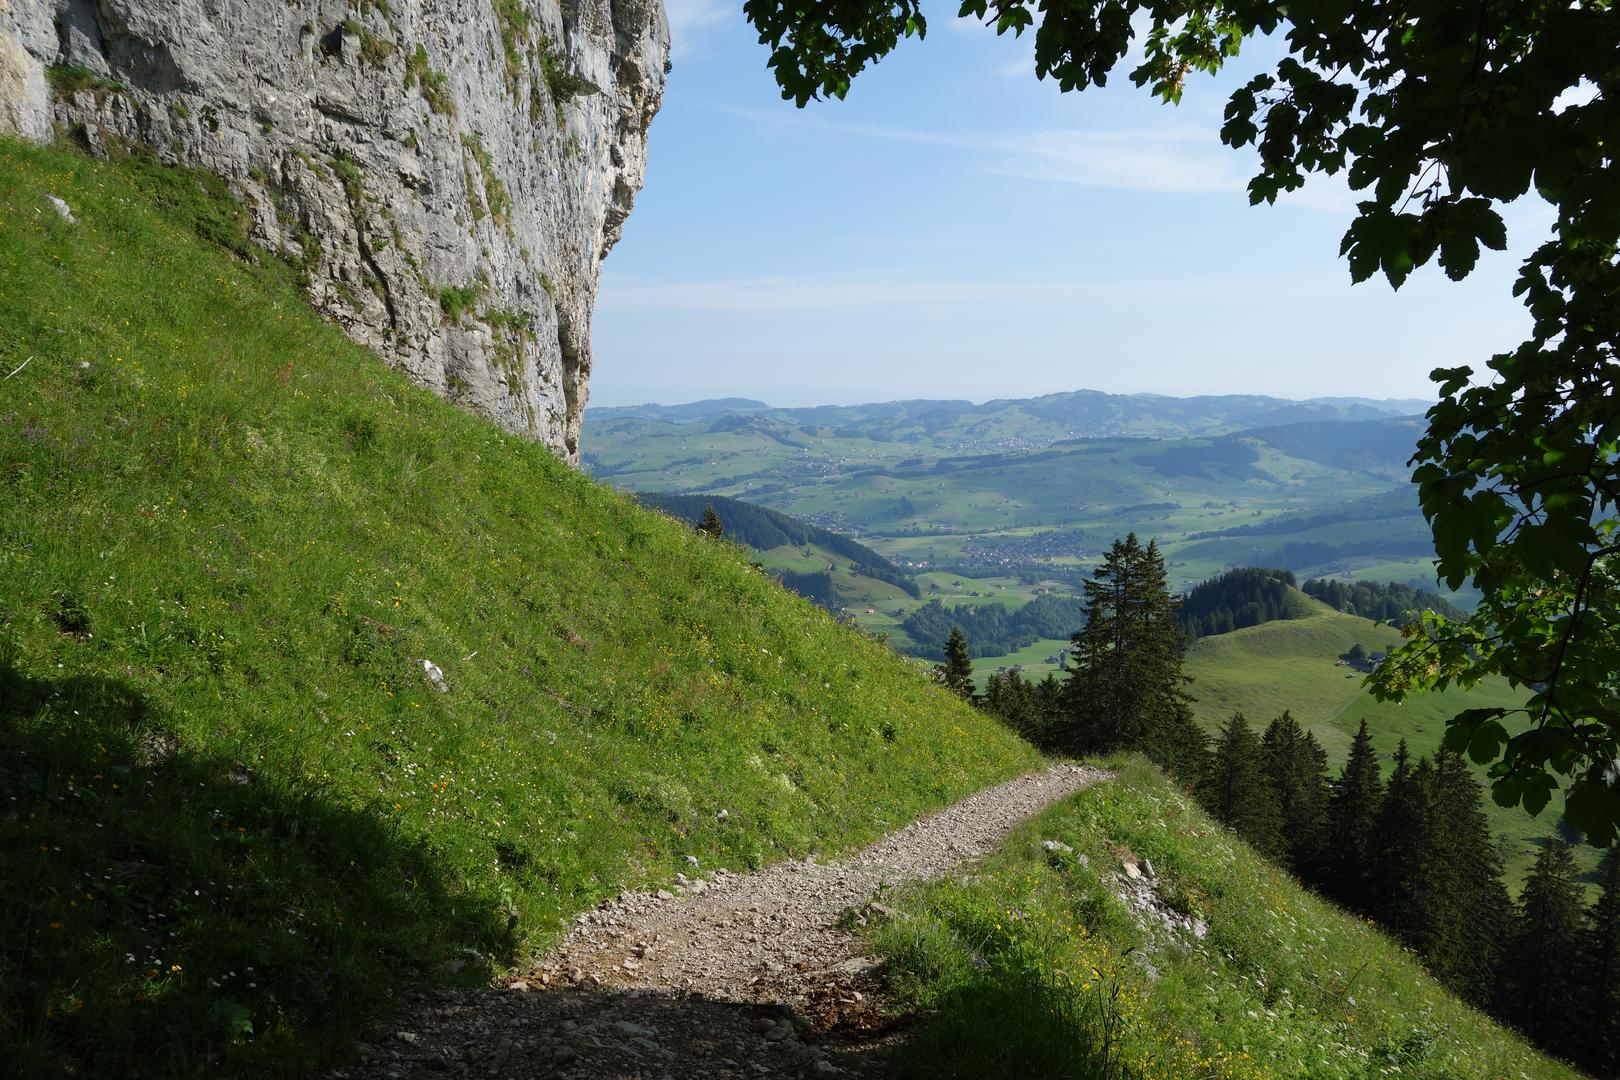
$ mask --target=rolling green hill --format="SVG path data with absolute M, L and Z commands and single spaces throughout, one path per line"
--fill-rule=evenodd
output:
M 1429 401 L 1328 398 L 1297 401 L 1254 395 L 1199 396 L 1183 398 L 1151 394 L 1113 394 L 1084 390 L 1024 399 L 998 399 L 979 404 L 958 400 L 908 400 L 841 406 L 777 408 L 749 399 L 728 398 L 670 406 L 590 407 L 591 428 L 631 438 L 661 430 L 652 424 L 693 424 L 720 430 L 765 424 L 794 429 L 807 435 L 928 449 L 991 450 L 1045 445 L 1066 439 L 1123 436 L 1167 438 L 1216 436 L 1246 429 L 1349 420 L 1379 420 L 1421 414 Z M 618 440 L 604 437 L 602 445 L 609 448 Z
M 1430 753 L 1439 746 L 1449 717 L 1468 707 L 1520 706 L 1524 701 L 1501 679 L 1491 679 L 1471 689 L 1421 695 L 1401 704 L 1376 701 L 1364 686 L 1362 674 L 1335 663 L 1337 657 L 1359 642 L 1368 652 L 1383 651 L 1400 639 L 1394 628 L 1338 611 L 1299 593 L 1309 613 L 1303 618 L 1265 624 L 1201 639 L 1190 648 L 1185 671 L 1194 678 L 1195 715 L 1211 731 L 1237 710 L 1261 727 L 1286 709 L 1314 733 L 1330 755 L 1331 767 L 1336 772 L 1361 721 L 1365 719 L 1385 760 L 1403 737 L 1417 755 Z M 1519 808 L 1505 809 L 1486 802 L 1511 884 L 1522 880 L 1537 851 L 1556 826 L 1560 803 L 1556 800 L 1537 818 Z M 1596 851 L 1577 849 L 1585 870 L 1596 866 Z
M 690 857 L 739 870 L 790 854 L 849 848 L 1037 759 L 997 724 L 930 685 L 916 667 L 779 588 L 734 547 L 705 540 L 407 382 L 310 313 L 288 267 L 245 242 L 245 217 L 215 182 L 134 160 L 114 164 L 0 141 L 0 793 L 0 1062 L 20 1076 L 300 1075 L 343 1053 L 358 1030 L 392 1011 L 412 985 L 522 959 L 576 912 L 621 889 L 665 881 Z M 77 225 L 50 210 L 50 194 L 71 205 Z

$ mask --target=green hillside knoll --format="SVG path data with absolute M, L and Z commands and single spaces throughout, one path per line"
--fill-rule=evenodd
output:
M 1578 1075 L 1448 993 L 1425 973 L 1416 958 L 1372 927 L 1314 896 L 1208 818 L 1191 799 L 1142 759 L 1125 759 L 1113 780 L 1087 789 L 1019 826 L 974 875 L 917 887 L 885 904 L 894 911 L 868 930 L 904 1005 L 928 1018 L 896 1053 L 899 1078 L 1043 1077 L 1051 1080 L 1310 1077 L 1319 1080 L 1508 1078 L 1570 1078 Z M 1205 920 L 1206 935 L 1152 929 L 1115 894 L 1126 861 L 1151 863 L 1150 891 L 1166 914 Z
M 1392 627 L 1340 612 L 1300 593 L 1311 613 L 1305 618 L 1261 625 L 1202 639 L 1189 650 L 1185 671 L 1193 677 L 1194 712 L 1201 725 L 1212 731 L 1238 710 L 1261 728 L 1286 709 L 1314 733 L 1329 754 L 1332 770 L 1337 770 L 1361 721 L 1366 718 L 1378 749 L 1387 758 L 1403 737 L 1417 755 L 1431 754 L 1443 740 L 1447 719 L 1466 708 L 1522 706 L 1524 695 L 1515 693 L 1504 679 L 1490 679 L 1475 687 L 1416 696 L 1403 703 L 1379 702 L 1366 690 L 1361 673 L 1334 664 L 1334 659 L 1358 642 L 1370 652 L 1383 650 L 1400 638 Z M 1559 800 L 1534 818 L 1520 808 L 1503 808 L 1488 800 L 1485 805 L 1510 884 L 1516 885 L 1526 875 L 1539 848 L 1554 831 L 1560 804 Z M 1579 847 L 1575 853 L 1586 871 L 1596 867 L 1597 852 Z
M 1056 673 L 1063 678 L 1058 664 L 1049 660 L 1071 645 L 1071 639 L 1060 639 L 1041 639 L 1025 648 L 996 657 L 975 657 L 973 662 L 974 674 L 977 685 L 982 691 L 987 677 L 1003 667 L 1022 667 L 1021 675 L 1025 678 L 1037 682 L 1050 673 Z
M 1332 722 L 1346 706 L 1369 697 L 1359 672 L 1334 664 L 1337 657 L 1359 641 L 1369 652 L 1386 650 L 1400 639 L 1397 630 L 1335 610 L 1299 593 L 1306 615 L 1296 619 L 1267 623 L 1201 639 L 1188 650 L 1186 672 L 1194 677 L 1195 714 L 1202 725 L 1212 730 L 1239 710 L 1262 724 L 1287 709 L 1306 726 L 1318 731 L 1318 736 L 1335 759 L 1349 746 L 1349 734 L 1332 729 Z
M 687 857 L 739 869 L 794 853 L 847 848 L 1037 760 L 999 725 L 931 686 L 917 668 L 781 590 L 732 546 L 710 542 L 408 383 L 311 314 L 286 267 L 244 244 L 242 216 L 215 183 L 136 161 L 103 164 L 76 154 L 0 144 L 0 791 L 0 1058 L 23 1075 L 296 1075 L 333 1056 L 447 958 L 472 948 L 498 965 L 543 945 L 567 917 L 619 889 L 667 880 Z M 80 223 L 60 220 L 45 196 L 65 198 Z
M 752 554 L 768 571 L 798 574 L 824 572 L 830 563 L 834 568 L 830 573 L 833 586 L 841 603 L 852 607 L 881 605 L 891 610 L 902 605 L 914 605 L 916 601 L 895 584 L 862 574 L 855 565 L 822 547 L 813 544 L 807 546 L 787 545 Z

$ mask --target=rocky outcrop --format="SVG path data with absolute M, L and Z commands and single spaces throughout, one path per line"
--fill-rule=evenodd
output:
M 252 212 L 255 239 L 300 261 L 313 302 L 348 332 L 422 385 L 574 459 L 591 366 L 589 328 L 600 263 L 617 239 L 643 177 L 648 127 L 661 101 L 670 36 L 660 0 L 26 0 L 0 0 L 0 131 L 38 139 L 58 133 L 106 155 L 147 147 L 169 162 L 205 169 L 227 178 Z

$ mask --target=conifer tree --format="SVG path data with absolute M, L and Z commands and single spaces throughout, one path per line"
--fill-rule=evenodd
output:
M 1033 689 L 1034 698 L 1037 705 L 1046 739 L 1050 739 L 1051 730 L 1058 720 L 1063 708 L 1063 691 L 1062 684 L 1054 673 L 1049 672 Z
M 1582 894 L 1571 849 L 1562 840 L 1552 839 L 1541 851 L 1522 892 L 1512 935 L 1501 968 L 1500 994 L 1501 1014 L 1540 1046 L 1565 1049 L 1579 1044 L 1580 997 L 1577 977 L 1585 941 Z
M 1259 852 L 1274 858 L 1284 851 L 1276 793 L 1264 766 L 1261 741 L 1241 712 L 1236 712 L 1221 730 L 1215 740 L 1206 781 L 1199 788 L 1200 798 L 1213 817 L 1234 830 Z
M 944 648 L 945 658 L 944 663 L 935 669 L 943 686 L 970 702 L 974 700 L 975 689 L 969 644 L 960 627 L 953 627 Z
M 1580 1057 L 1587 1070 L 1599 1076 L 1620 1076 L 1620 847 L 1611 847 L 1606 853 L 1600 868 L 1601 894 L 1588 913 L 1588 924 L 1584 953 L 1586 960 L 1583 972 L 1584 1021 L 1585 1036 Z
M 1326 753 L 1314 736 L 1306 730 L 1286 711 L 1269 725 L 1262 741 L 1262 763 L 1273 787 L 1284 837 L 1282 862 L 1302 877 L 1309 878 L 1315 875 L 1325 837 L 1329 791 Z
M 982 704 L 985 710 L 998 717 L 1029 741 L 1041 746 L 1044 740 L 1044 719 L 1040 702 L 1034 686 L 1014 671 L 991 674 L 987 679 Z
M 724 527 L 712 504 L 706 506 L 701 520 L 697 526 L 697 531 L 715 539 L 720 539 L 724 532 Z
M 1372 910 L 1372 892 L 1370 872 L 1374 856 L 1374 825 L 1382 797 L 1380 764 L 1364 719 L 1354 739 L 1346 762 L 1330 796 L 1328 816 L 1328 845 L 1324 860 L 1323 883 L 1328 894 L 1345 907 L 1366 914 Z
M 1371 863 L 1372 914 L 1387 930 L 1426 957 L 1433 951 L 1439 935 L 1438 885 L 1433 874 L 1439 853 L 1433 790 L 1433 767 L 1426 758 L 1414 764 L 1404 738 L 1399 743 L 1388 785 L 1373 826 L 1377 852 Z
M 1074 638 L 1073 666 L 1065 692 L 1067 707 L 1054 736 L 1061 748 L 1080 754 L 1104 753 L 1120 749 L 1138 749 L 1185 779 L 1195 779 L 1203 763 L 1204 738 L 1192 717 L 1182 666 L 1185 641 L 1177 623 L 1175 603 L 1167 592 L 1165 565 L 1154 541 L 1142 546 L 1134 533 L 1114 544 L 1083 589 L 1087 621 Z
M 1436 849 L 1431 870 L 1438 878 L 1437 934 L 1426 957 L 1432 973 L 1455 992 L 1482 1007 L 1489 1003 L 1511 912 L 1511 902 L 1502 877 L 1502 867 L 1484 809 L 1482 784 L 1459 755 L 1443 748 L 1435 756 L 1433 796 Z

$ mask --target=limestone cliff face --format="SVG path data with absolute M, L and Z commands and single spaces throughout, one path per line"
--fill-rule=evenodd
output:
M 420 383 L 574 459 L 591 366 L 589 327 L 601 260 L 617 239 L 643 178 L 647 131 L 663 94 L 669 35 L 660 0 L 0 0 L 0 131 L 42 139 L 57 132 L 107 154 L 139 143 L 166 159 L 227 177 L 254 213 L 255 238 L 304 262 L 311 299 L 349 333 Z

